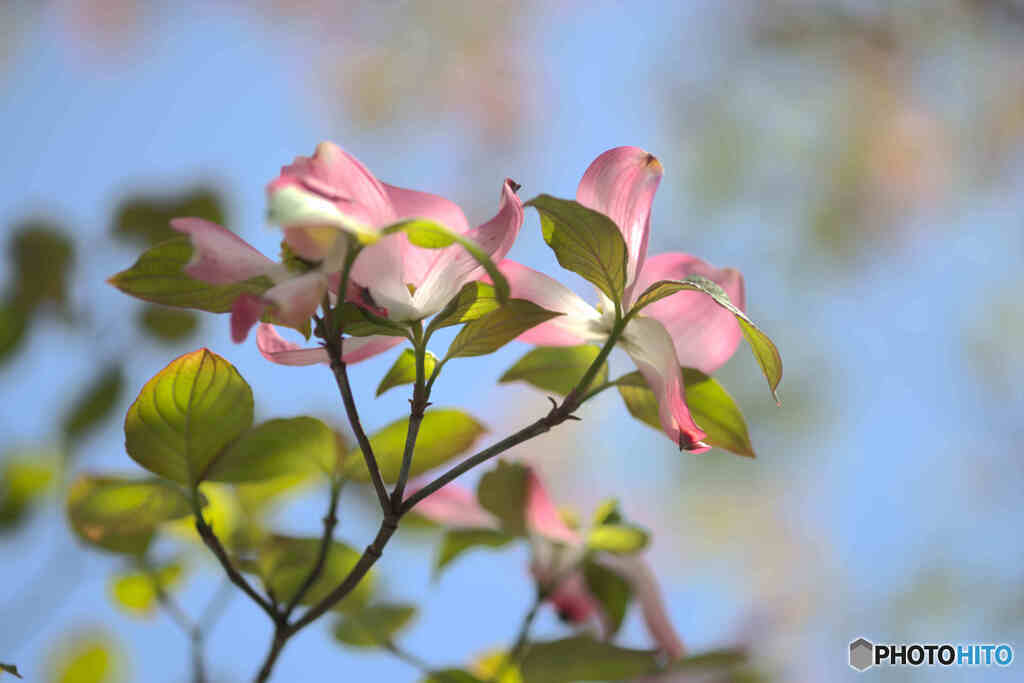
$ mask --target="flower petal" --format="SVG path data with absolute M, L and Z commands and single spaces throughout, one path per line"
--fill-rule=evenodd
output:
M 664 431 L 683 451 L 702 452 L 710 448 L 702 442 L 706 435 L 694 422 L 684 401 L 684 389 L 680 369 L 671 338 L 661 323 L 654 319 L 641 315 L 631 320 L 627 326 L 620 343 L 634 361 L 658 400 L 661 423 Z
M 643 314 L 659 320 L 672 337 L 679 364 L 711 374 L 729 359 L 736 350 L 742 337 L 742 332 L 734 316 L 701 292 L 683 291 L 660 300 L 643 309 Z M 744 282 L 741 274 L 735 269 L 713 267 L 697 258 L 683 253 L 658 254 L 646 261 L 638 277 L 634 292 L 637 296 L 649 286 L 661 280 L 680 280 L 694 274 L 713 280 L 724 289 L 733 303 L 742 310 L 745 306 Z
M 576 198 L 579 203 L 606 215 L 616 223 L 623 235 L 628 250 L 627 288 L 632 283 L 646 256 L 649 233 L 651 205 L 663 173 L 663 168 L 656 157 L 637 147 L 618 147 L 605 152 L 595 159 L 585 173 L 578 187 Z
M 455 483 L 449 483 L 419 502 L 414 508 L 414 512 L 428 519 L 444 526 L 456 528 L 476 528 L 497 529 L 499 525 L 496 519 L 480 505 L 471 491 Z M 407 497 L 423 487 L 421 483 L 409 485 L 406 491 Z
M 257 333 L 257 345 L 262 355 L 268 360 L 277 364 L 299 366 L 328 362 L 329 358 L 326 350 L 321 347 L 303 348 L 282 338 L 273 325 L 264 323 L 259 326 Z M 358 338 L 346 338 L 343 347 L 343 360 L 347 363 L 355 363 L 383 352 L 404 341 L 401 337 L 370 336 Z
M 405 341 L 405 337 L 379 336 L 370 336 L 366 337 L 345 337 L 343 345 L 343 362 L 350 364 L 359 362 L 380 354 Z
M 484 273 L 483 269 L 472 255 L 459 245 L 453 245 L 442 250 L 430 267 L 418 288 L 414 297 L 417 309 L 425 316 L 435 313 L 451 300 L 467 282 L 480 278 Z M 516 193 L 517 184 L 507 178 L 503 185 L 498 213 L 489 221 L 466 233 L 495 263 L 503 259 L 513 244 L 523 223 L 524 213 L 522 203 Z
M 603 554 L 598 557 L 599 562 L 625 578 L 630 584 L 633 592 L 640 604 L 647 628 L 660 650 L 673 660 L 681 658 L 685 653 L 685 649 L 668 616 L 660 589 L 655 576 L 647 562 L 638 555 L 620 556 Z
M 421 317 L 413 304 L 413 297 L 406 284 L 407 280 L 404 275 L 404 251 L 405 235 L 395 234 L 383 238 L 362 250 L 352 266 L 351 280 L 368 289 L 375 305 L 386 310 L 388 319 L 397 321 L 415 320 Z
M 543 536 L 549 539 L 575 546 L 582 545 L 582 538 L 566 524 L 539 477 L 532 468 L 527 468 L 526 497 L 524 515 L 527 528 L 532 532 Z
M 385 190 L 394 208 L 397 220 L 416 218 L 426 218 L 442 224 L 459 234 L 469 232 L 469 225 L 461 208 L 453 202 L 436 195 L 394 186 L 384 183 Z M 407 281 L 418 287 L 425 277 L 430 266 L 439 255 L 437 250 L 422 249 L 414 246 L 405 239 L 403 240 L 405 273 Z
M 243 293 L 236 298 L 232 306 L 230 320 L 230 324 L 232 339 L 235 343 L 240 343 L 245 340 L 250 330 L 261 318 L 267 306 L 266 302 L 262 297 L 249 293 Z
M 552 603 L 561 619 L 570 624 L 576 625 L 584 623 L 596 614 L 602 613 L 600 604 L 587 587 L 583 573 L 579 571 L 574 571 L 557 585 L 548 597 L 548 601 Z
M 279 264 L 271 260 L 230 231 L 212 222 L 198 218 L 176 218 L 169 221 L 172 228 L 189 236 L 193 247 L 192 261 L 183 269 L 191 277 L 212 284 L 227 284 L 265 275 L 276 281 L 287 276 L 287 271 Z
M 590 342 L 602 342 L 607 337 L 596 327 L 601 319 L 600 313 L 572 291 L 550 277 L 512 260 L 506 259 L 499 264 L 499 268 L 509 282 L 511 297 L 529 300 L 546 309 L 564 314 L 532 328 L 517 338 L 522 341 L 541 346 L 572 346 Z
M 286 280 L 263 293 L 263 299 L 274 306 L 273 315 L 275 319 L 290 326 L 299 327 L 305 324 L 315 313 L 322 301 L 327 289 L 327 278 L 321 271 L 311 271 L 305 274 Z

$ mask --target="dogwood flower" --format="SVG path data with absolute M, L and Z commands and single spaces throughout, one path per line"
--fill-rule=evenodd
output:
M 528 299 L 549 310 L 564 314 L 531 329 L 518 338 L 540 346 L 566 346 L 606 342 L 615 324 L 617 304 L 625 317 L 647 287 L 662 280 L 681 280 L 694 275 L 709 279 L 721 286 L 735 305 L 744 308 L 744 286 L 741 274 L 732 268 L 717 269 L 686 253 L 665 253 L 647 259 L 651 205 L 664 170 L 655 156 L 635 147 L 619 147 L 604 152 L 589 166 L 579 184 L 576 199 L 582 205 L 606 215 L 618 226 L 627 247 L 626 285 L 620 302 L 613 302 L 599 290 L 600 304 L 595 308 L 556 280 L 508 259 L 498 266 L 510 283 L 511 296 Z M 686 405 L 680 365 L 710 373 L 722 365 L 735 351 L 743 334 L 734 316 L 701 292 L 682 291 L 656 301 L 630 317 L 618 343 L 632 359 L 658 398 L 660 419 L 664 432 L 684 449 L 695 452 L 706 451 L 705 434 L 693 420 Z
M 526 496 L 524 508 L 524 519 L 532 546 L 531 575 L 547 592 L 546 600 L 553 605 L 564 621 L 581 626 L 596 616 L 600 618 L 608 631 L 608 621 L 598 600 L 588 589 L 581 565 L 586 547 L 583 536 L 566 524 L 536 472 L 526 467 Z M 670 659 L 678 659 L 684 655 L 684 646 L 669 619 L 655 576 L 647 563 L 637 554 L 622 556 L 609 553 L 595 553 L 592 559 L 624 578 L 630 585 L 639 604 L 648 630 L 660 650 Z M 480 505 L 471 492 L 455 483 L 450 483 L 419 502 L 414 509 L 416 513 L 447 527 L 465 529 L 500 529 L 499 521 Z M 417 489 L 412 485 L 410 495 Z

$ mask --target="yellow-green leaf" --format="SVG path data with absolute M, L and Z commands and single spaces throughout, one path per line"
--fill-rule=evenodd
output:
M 587 536 L 587 547 L 592 550 L 600 552 L 608 552 L 616 554 L 632 554 L 641 550 L 646 547 L 649 541 L 649 534 L 645 530 L 626 524 L 618 523 L 614 524 L 604 524 L 591 528 Z
M 513 536 L 499 531 L 487 529 L 457 529 L 446 532 L 443 536 L 435 562 L 434 571 L 435 578 L 449 564 L 462 554 L 471 549 L 480 547 L 499 548 L 514 540 Z
M 499 461 L 496 467 L 482 476 L 477 487 L 477 498 L 481 506 L 496 516 L 500 521 L 503 530 L 509 534 L 523 535 L 527 532 L 524 515 L 527 489 L 526 470 L 523 465 Z
M 475 320 L 497 309 L 500 305 L 493 286 L 479 281 L 466 283 L 460 291 L 431 321 L 427 329 L 427 335 L 431 334 L 434 330 Z
M 340 617 L 333 629 L 333 635 L 339 641 L 347 645 L 366 648 L 381 647 L 392 641 L 395 635 L 408 625 L 416 615 L 416 607 L 411 605 L 382 603 L 367 606 L 349 615 Z
M 262 546 L 258 560 L 259 572 L 265 585 L 281 603 L 286 603 L 295 595 L 316 563 L 320 545 L 320 538 L 301 538 L 275 535 L 268 538 Z M 343 543 L 335 541 L 330 545 L 320 578 L 315 581 L 300 602 L 305 605 L 314 604 L 331 592 L 345 577 L 360 558 L 360 553 Z M 347 597 L 335 608 L 345 612 L 358 611 L 368 602 L 372 594 L 374 579 L 373 574 L 368 574 Z
M 521 663 L 522 677 L 528 683 L 574 683 L 578 681 L 615 681 L 636 678 L 655 671 L 658 666 L 658 652 L 653 650 L 640 650 L 624 648 L 586 636 L 577 636 L 561 640 L 531 643 Z
M 184 310 L 153 304 L 149 304 L 140 309 L 137 320 L 140 327 L 148 336 L 158 341 L 168 343 L 176 343 L 184 340 L 193 335 L 197 329 L 199 323 L 197 314 L 192 311 Z
M 578 384 L 601 350 L 591 344 L 571 347 L 539 347 L 529 352 L 501 376 L 500 383 L 522 380 L 542 390 L 565 396 Z M 608 367 L 605 361 L 590 386 L 600 385 L 607 380 Z
M 0 530 L 12 528 L 22 521 L 30 510 L 37 506 L 51 489 L 60 465 L 60 453 L 42 450 L 37 452 L 25 452 L 6 458 L 0 476 Z
M 204 348 L 177 358 L 147 383 L 128 411 L 125 422 L 126 448 L 131 457 L 151 472 L 183 484 L 194 484 L 203 480 L 209 467 L 220 452 L 249 428 L 253 418 L 253 398 L 251 389 L 234 367 L 224 359 Z
M 287 419 L 271 419 L 249 430 L 226 448 L 210 462 L 205 475 L 206 480 L 240 483 L 266 480 L 298 473 L 319 470 L 329 475 L 334 472 L 338 460 L 337 441 L 334 432 L 320 420 L 310 417 L 298 417 Z
M 614 635 L 620 628 L 625 616 L 632 593 L 629 582 L 621 576 L 604 566 L 592 560 L 586 560 L 583 569 L 585 582 L 589 591 L 601 604 L 608 628 L 609 635 Z
M 467 324 L 459 331 L 449 348 L 445 358 L 471 357 L 492 353 L 528 330 L 561 314 L 547 310 L 530 301 L 522 299 L 512 299 L 499 308 Z
M 51 683 L 112 683 L 121 679 L 120 672 L 120 659 L 114 645 L 107 636 L 100 632 L 87 632 L 59 645 L 56 651 L 48 659 L 49 674 L 47 680 Z
M 136 616 L 147 616 L 153 613 L 158 603 L 158 584 L 160 589 L 168 593 L 180 584 L 184 569 L 179 562 L 173 562 L 162 566 L 154 568 L 150 571 L 136 570 L 121 572 L 112 576 L 108 584 L 108 591 L 115 604 L 126 613 Z
M 414 383 L 416 379 L 416 371 L 415 352 L 411 349 L 406 349 L 399 356 L 381 381 L 376 391 L 376 395 L 379 396 L 389 389 L 397 386 Z M 425 357 L 424 368 L 424 379 L 429 378 L 433 372 L 437 362 L 437 358 L 427 350 Z

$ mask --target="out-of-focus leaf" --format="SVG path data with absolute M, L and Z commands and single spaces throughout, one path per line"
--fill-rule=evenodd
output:
M 214 457 L 207 468 L 205 478 L 210 481 L 239 482 L 261 481 L 305 471 L 319 470 L 329 475 L 334 472 L 339 457 L 335 433 L 321 421 L 310 417 L 297 417 L 288 419 L 272 419 L 252 428 Z
M 617 499 L 612 498 L 604 501 L 598 506 L 593 515 L 593 525 L 612 524 L 618 523 L 622 521 L 622 517 Z
M 408 328 L 403 325 L 378 316 L 363 309 L 348 301 L 340 309 L 341 320 L 345 334 L 361 337 L 380 335 L 381 336 L 396 336 L 403 337 L 408 335 Z
M 151 304 L 140 309 L 137 322 L 144 333 L 160 342 L 174 343 L 182 341 L 193 335 L 199 324 L 198 316 L 192 311 L 175 309 Z
M 9 253 L 16 270 L 14 293 L 14 301 L 26 312 L 31 311 L 45 301 L 52 301 L 62 308 L 67 301 L 69 275 L 74 256 L 74 246 L 70 239 L 58 228 L 48 223 L 35 221 L 14 228 L 9 244 Z
M 216 313 L 229 312 L 236 298 L 243 293 L 259 295 L 274 285 L 268 277 L 261 276 L 240 282 L 222 285 L 209 284 L 189 277 L 181 269 L 191 261 L 192 247 L 188 238 L 176 238 L 152 247 L 142 254 L 133 266 L 112 276 L 108 281 L 123 292 L 140 299 L 162 305 L 196 309 Z
M 685 401 L 695 422 L 708 434 L 704 441 L 711 445 L 743 456 L 754 457 L 754 451 L 743 414 L 733 399 L 717 380 L 693 369 L 682 368 L 685 387 Z M 641 373 L 634 371 L 616 380 L 616 385 L 632 416 L 660 431 L 661 427 L 656 396 L 650 389 Z
M 153 568 L 152 571 L 134 570 L 118 573 L 112 576 L 108 584 L 108 591 L 115 604 L 126 613 L 136 616 L 147 616 L 153 614 L 158 602 L 157 583 L 162 591 L 169 592 L 180 583 L 183 573 L 182 565 L 176 561 L 162 566 Z
M 665 280 L 654 283 L 641 294 L 629 313 L 634 314 L 648 304 L 680 291 L 697 291 L 708 295 L 720 306 L 733 314 L 750 346 L 767 380 L 774 399 L 778 402 L 776 390 L 782 376 L 782 361 L 778 350 L 769 337 L 763 332 L 747 317 L 745 313 L 733 304 L 724 290 L 716 282 L 701 276 L 691 276 L 686 279 L 677 281 Z
M 0 303 L 0 365 L 6 360 L 8 356 L 16 351 L 24 338 L 28 325 L 28 320 L 23 309 L 14 302 L 6 301 Z
M 471 549 L 479 547 L 499 548 L 515 539 L 510 535 L 499 531 L 486 529 L 455 529 L 447 532 L 443 535 L 435 563 L 434 572 L 436 577 L 445 567 L 462 554 Z
M 593 527 L 588 533 L 586 542 L 589 549 L 600 552 L 608 552 L 616 554 L 632 554 L 641 550 L 646 547 L 649 541 L 649 533 L 638 527 L 620 523 L 618 524 L 606 524 Z
M 168 225 L 171 219 L 179 217 L 193 217 L 202 218 L 223 226 L 225 222 L 223 204 L 217 193 L 207 188 L 197 188 L 177 196 L 132 196 L 122 201 L 115 211 L 112 232 L 116 237 L 150 246 L 180 235 Z
M 617 633 L 624 619 L 632 593 L 629 583 L 623 578 L 609 569 L 591 560 L 587 560 L 583 565 L 584 577 L 588 590 L 599 602 L 607 619 L 608 630 L 610 635 Z
M 473 674 L 483 680 L 492 683 L 524 683 L 519 669 L 514 663 L 510 662 L 506 652 L 499 650 L 486 653 L 474 659 L 470 668 Z
M 492 353 L 524 332 L 561 314 L 547 310 L 525 299 L 512 299 L 501 307 L 467 324 L 459 331 L 449 348 L 445 358 L 471 357 Z
M 245 529 L 244 525 L 245 521 L 241 506 L 231 486 L 210 482 L 202 482 L 199 486 L 199 491 L 204 502 L 202 512 L 205 520 L 225 546 L 230 547 L 235 544 L 236 536 L 244 533 Z M 205 545 L 196 530 L 194 513 L 163 524 L 161 530 L 183 540 L 201 546 Z
M 501 376 L 500 383 L 522 380 L 542 390 L 565 396 L 576 386 L 601 351 L 595 346 L 589 344 L 572 347 L 538 347 L 526 354 Z M 609 366 L 604 362 L 590 386 L 599 385 L 607 380 Z
M 16 665 L 5 663 L 0 662 L 0 672 L 9 673 L 20 679 L 22 676 L 18 670 Z
M 6 459 L 3 465 L 3 471 L 0 477 L 0 531 L 16 527 L 33 507 L 37 505 L 51 488 L 59 467 L 59 454 L 46 451 L 36 453 L 17 455 Z
M 375 394 L 379 396 L 390 388 L 401 385 L 414 383 L 416 378 L 415 353 L 412 349 L 406 349 L 399 356 L 381 381 Z M 427 350 L 425 356 L 424 369 L 425 379 L 430 377 L 437 363 L 437 358 Z
M 689 656 L 671 663 L 668 667 L 668 672 L 674 672 L 700 674 L 730 672 L 734 669 L 743 667 L 749 663 L 749 656 L 743 648 L 725 648 L 700 653 Z
M 47 680 L 51 683 L 113 683 L 120 680 L 120 662 L 115 646 L 107 636 L 98 632 L 90 632 L 83 635 L 74 636 L 71 640 L 60 644 L 55 652 L 48 658 L 49 674 Z
M 384 646 L 391 641 L 397 633 L 407 626 L 416 614 L 416 606 L 404 604 L 381 604 L 367 606 L 349 615 L 340 617 L 333 629 L 334 638 L 349 646 L 372 648 Z
M 270 536 L 261 549 L 259 560 L 259 572 L 265 585 L 280 602 L 286 603 L 294 596 L 315 564 L 320 545 L 320 538 L 300 538 L 284 536 Z M 345 577 L 360 558 L 360 553 L 343 543 L 335 541 L 330 545 L 320 578 L 316 580 L 301 601 L 304 605 L 314 604 L 331 592 Z M 368 603 L 373 591 L 374 577 L 372 573 L 366 576 L 348 596 L 341 601 L 335 609 L 348 613 L 362 609 Z
M 427 411 L 423 418 L 413 457 L 410 476 L 414 477 L 438 466 L 466 451 L 486 430 L 475 418 L 457 409 L 439 409 Z M 370 437 L 371 445 L 385 482 L 390 484 L 396 482 L 401 465 L 408 426 L 408 417 L 392 423 Z M 346 456 L 346 474 L 352 478 L 361 481 L 369 481 L 369 475 L 360 449 L 356 448 Z
M 124 383 L 123 371 L 119 365 L 111 365 L 95 378 L 77 398 L 63 418 L 62 429 L 66 439 L 78 439 L 105 419 L 111 414 L 122 392 Z
M 542 194 L 525 204 L 534 207 L 540 215 L 544 239 L 554 252 L 561 266 L 580 275 L 595 285 L 613 301 L 620 301 L 626 284 L 627 266 L 627 247 L 620 231 L 613 221 L 603 214 L 583 206 L 576 201 L 560 199 Z
M 654 672 L 658 665 L 657 652 L 624 648 L 586 636 L 578 636 L 560 640 L 531 643 L 521 663 L 521 672 L 525 683 L 568 683 L 580 681 L 615 681 L 637 677 Z
M 203 480 L 220 452 L 249 428 L 253 418 L 253 395 L 250 387 L 230 363 L 204 348 L 180 357 L 147 382 L 128 411 L 125 422 L 126 448 L 129 455 L 142 466 L 154 473 L 183 484 L 193 484 Z
M 190 502 L 178 488 L 160 480 L 148 479 L 143 480 L 101 475 L 82 475 L 71 485 L 68 498 L 67 513 L 72 528 L 81 539 L 93 545 L 115 552 L 141 555 L 148 547 L 159 524 L 189 514 Z
M 499 461 L 496 467 L 482 476 L 477 487 L 477 498 L 481 506 L 493 514 L 500 520 L 503 530 L 509 534 L 522 535 L 526 534 L 525 516 L 524 516 L 526 496 L 526 468 L 521 465 Z
M 493 286 L 477 281 L 466 283 L 460 291 L 431 321 L 427 329 L 427 334 L 431 334 L 434 330 L 475 320 L 497 309 L 500 305 Z
M 420 679 L 420 683 L 487 683 L 485 679 L 479 678 L 464 670 L 448 668 L 436 671 Z

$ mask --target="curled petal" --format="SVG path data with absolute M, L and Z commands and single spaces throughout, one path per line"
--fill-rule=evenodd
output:
M 497 529 L 499 525 L 494 517 L 479 505 L 471 491 L 455 483 L 449 483 L 419 502 L 414 509 L 416 513 L 436 523 L 453 528 L 476 528 Z M 412 484 L 407 489 L 407 496 L 422 488 L 422 484 Z
M 198 218 L 176 218 L 169 221 L 172 228 L 189 236 L 193 247 L 192 261 L 183 269 L 191 277 L 212 284 L 227 284 L 265 275 L 276 281 L 287 276 L 287 271 L 279 264 L 272 261 L 232 232 L 214 223 Z
M 549 539 L 575 546 L 582 543 L 580 536 L 567 525 L 548 494 L 541 480 L 532 468 L 527 468 L 527 485 L 524 515 L 527 528 L 532 532 L 543 536 Z
M 264 323 L 259 326 L 257 333 L 257 345 L 263 357 L 274 363 L 283 365 L 302 366 L 329 362 L 328 352 L 322 347 L 303 348 L 296 344 L 282 338 L 273 325 Z M 401 337 L 370 336 L 357 338 L 351 337 L 345 339 L 343 347 L 343 360 L 347 363 L 355 363 L 379 354 L 404 341 Z
M 660 300 L 643 309 L 643 314 L 659 320 L 672 337 L 679 364 L 711 374 L 730 358 L 740 343 L 742 332 L 734 316 L 701 292 L 682 291 Z M 637 296 L 654 283 L 663 280 L 681 280 L 692 275 L 698 275 L 712 280 L 723 288 L 733 303 L 742 310 L 746 307 L 743 277 L 737 270 L 729 268 L 715 268 L 695 257 L 680 252 L 655 255 L 646 261 L 638 277 L 633 292 Z
M 366 337 L 346 337 L 343 346 L 343 362 L 350 364 L 359 362 L 380 354 L 405 341 L 405 337 L 379 336 L 370 336 Z
M 565 313 L 527 331 L 517 338 L 522 341 L 541 346 L 572 346 L 595 341 L 600 342 L 607 338 L 598 327 L 601 317 L 600 313 L 568 288 L 550 277 L 512 260 L 506 259 L 499 264 L 499 268 L 509 282 L 511 297 L 529 300 L 548 310 Z
M 274 307 L 273 316 L 281 322 L 294 327 L 301 327 L 312 317 L 321 303 L 327 290 L 327 277 L 319 271 L 312 271 L 285 281 L 268 290 L 263 294 L 263 298 Z
M 601 613 L 600 604 L 588 589 L 582 572 L 575 571 L 559 583 L 548 598 L 558 613 L 559 617 L 566 622 L 575 625 L 585 623 L 592 617 Z
M 685 654 L 685 648 L 669 618 L 659 586 L 652 570 L 643 558 L 635 555 L 621 556 L 602 554 L 597 561 L 623 577 L 628 581 L 640 605 L 645 623 L 649 632 L 661 651 L 673 660 L 680 658 Z
M 619 147 L 604 152 L 591 163 L 580 182 L 576 197 L 579 203 L 608 216 L 619 228 L 623 235 L 628 251 L 627 286 L 632 283 L 645 258 L 648 244 L 651 206 L 663 173 L 663 168 L 656 157 L 637 147 Z
M 257 295 L 245 293 L 238 296 L 233 303 L 231 311 L 230 324 L 232 339 L 235 343 L 240 343 L 245 340 L 250 330 L 261 318 L 267 306 L 266 300 Z
M 422 317 L 413 304 L 413 297 L 407 286 L 404 271 L 404 250 L 405 236 L 400 234 L 390 235 L 363 249 L 352 266 L 351 280 L 368 289 L 375 305 L 386 310 L 388 318 L 396 321 L 415 320 Z
M 417 308 L 424 316 L 436 313 L 468 282 L 478 279 L 484 275 L 483 269 L 472 255 L 459 245 L 453 245 L 444 249 L 432 263 L 424 278 L 419 284 L 414 298 Z M 507 178 L 502 187 L 499 211 L 491 220 L 469 231 L 467 235 L 496 263 L 503 259 L 513 244 L 523 223 L 524 213 L 522 203 L 516 193 L 517 184 Z
M 462 234 L 469 231 L 469 225 L 462 210 L 455 203 L 436 195 L 393 186 L 384 182 L 383 186 L 394 209 L 396 220 L 424 218 L 438 222 L 457 233 Z M 439 255 L 437 250 L 424 249 L 413 246 L 407 239 L 403 239 L 405 274 L 407 281 L 417 286 L 423 281 L 431 265 Z
M 657 320 L 640 315 L 630 321 L 620 342 L 635 363 L 658 400 L 660 420 L 664 431 L 683 451 L 702 452 L 710 448 L 702 442 L 706 435 L 694 422 L 684 401 L 684 389 L 679 365 L 671 339 L 663 326 Z

